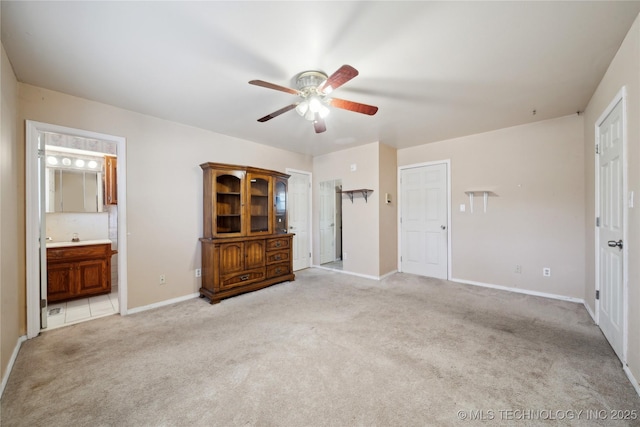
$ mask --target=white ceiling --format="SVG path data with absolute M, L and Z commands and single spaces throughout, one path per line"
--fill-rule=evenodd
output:
M 316 155 L 377 141 L 401 148 L 567 115 L 583 110 L 640 10 L 640 1 L 486 2 L 328 2 L 237 1 L 193 2 L 23 2 L 1 1 L 1 38 L 19 81 L 288 150 Z M 354 66 L 361 74 L 335 91 L 336 97 L 378 106 L 380 111 L 373 117 L 334 108 L 326 120 L 327 132 L 315 134 L 312 124 L 291 111 L 262 124 L 257 119 L 296 101 L 296 96 L 247 84 L 249 80 L 258 79 L 293 88 L 292 77 L 304 70 L 320 70 L 330 74 L 345 63 Z

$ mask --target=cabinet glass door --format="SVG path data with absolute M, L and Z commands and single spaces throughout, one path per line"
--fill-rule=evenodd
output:
M 248 211 L 249 217 L 249 230 L 250 234 L 271 234 L 271 228 L 270 219 L 272 212 L 272 182 L 269 176 L 248 173 L 249 193 L 249 207 Z
M 216 230 L 216 235 L 221 236 L 226 236 L 242 233 L 242 210 L 241 177 L 229 174 L 221 173 L 216 178 L 216 202 L 215 206 Z
M 278 178 L 276 181 L 275 188 L 275 198 L 274 233 L 287 233 L 288 229 L 287 222 L 287 180 Z

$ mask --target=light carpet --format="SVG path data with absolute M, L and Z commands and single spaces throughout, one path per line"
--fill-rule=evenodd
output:
M 213 306 L 201 298 L 128 316 L 112 316 L 43 333 L 23 344 L 1 402 L 1 426 L 352 426 L 543 425 L 639 425 L 637 420 L 612 421 L 612 410 L 639 412 L 640 400 L 602 334 L 582 305 L 398 273 L 378 281 L 317 269 L 299 271 L 295 281 L 225 300 Z

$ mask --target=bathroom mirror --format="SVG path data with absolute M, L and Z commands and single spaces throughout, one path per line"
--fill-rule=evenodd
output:
M 103 206 L 102 173 L 95 171 L 72 170 L 61 168 L 51 168 L 47 167 L 45 183 L 46 187 L 46 213 L 59 212 L 74 212 L 89 213 L 102 212 Z

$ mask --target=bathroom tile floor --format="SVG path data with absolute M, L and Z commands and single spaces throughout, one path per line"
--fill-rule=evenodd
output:
M 116 287 L 111 293 L 94 297 L 53 304 L 48 305 L 47 330 L 49 330 L 114 314 L 119 313 L 118 292 Z

